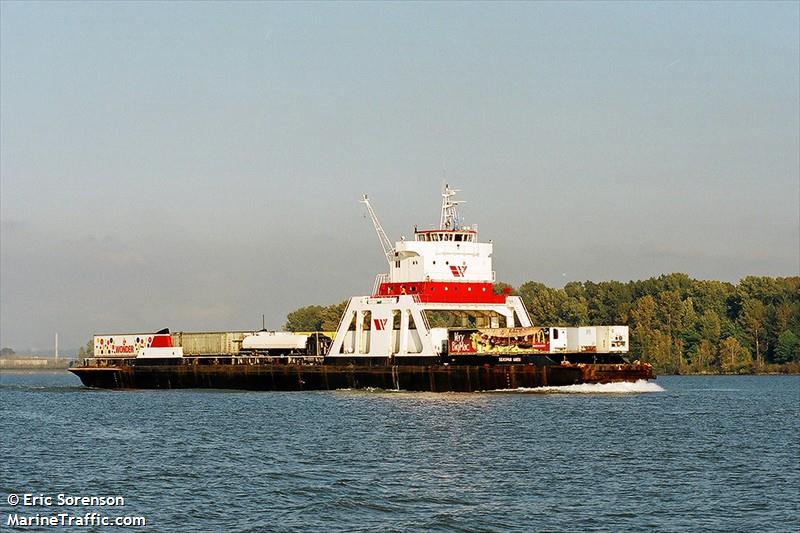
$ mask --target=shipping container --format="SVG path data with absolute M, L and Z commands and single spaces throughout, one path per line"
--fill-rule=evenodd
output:
M 442 353 L 447 351 L 449 346 L 448 333 L 449 333 L 447 328 L 437 327 L 435 328 L 431 328 L 430 332 L 431 334 L 431 339 L 434 349 L 438 353 Z
M 234 355 L 238 354 L 241 348 L 241 344 L 244 337 L 255 334 L 253 331 L 234 331 L 230 332 L 176 332 L 172 334 L 172 341 L 174 346 L 182 346 L 185 355 Z
M 629 351 L 629 330 L 628 326 L 612 325 L 614 326 L 597 326 L 597 351 L 603 353 L 623 353 Z
M 95 335 L 93 339 L 94 357 L 135 357 L 139 349 L 149 347 L 155 333 L 108 334 Z
M 549 353 L 559 353 L 566 352 L 568 347 L 568 341 L 567 328 L 563 327 L 552 327 L 550 330 L 550 342 L 549 346 L 550 348 Z
M 597 352 L 597 327 L 571 327 L 567 328 L 567 351 L 571 353 L 593 352 Z

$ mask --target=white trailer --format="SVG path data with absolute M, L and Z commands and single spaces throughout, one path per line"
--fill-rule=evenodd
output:
M 612 325 L 610 326 L 597 326 L 597 351 L 601 353 L 624 353 L 629 351 L 629 326 Z
M 597 352 L 597 327 L 573 327 L 567 328 L 567 351 L 571 353 Z
M 141 349 L 150 347 L 155 334 L 151 333 L 111 334 L 99 334 L 94 336 L 93 341 L 93 353 L 94 357 L 136 357 L 138 353 Z
M 549 343 L 550 353 L 560 353 L 567 352 L 568 348 L 568 339 L 567 328 L 563 327 L 552 327 L 550 330 L 550 341 Z

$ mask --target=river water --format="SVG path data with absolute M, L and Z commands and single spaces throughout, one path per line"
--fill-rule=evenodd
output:
M 3 459 L 0 468 L 0 529 L 7 529 L 9 517 L 65 515 L 144 516 L 146 527 L 81 528 L 87 531 L 583 531 L 800 531 L 800 376 L 738 376 L 662 377 L 656 384 L 577 386 L 567 392 L 450 394 L 361 391 L 290 393 L 216 391 L 103 391 L 86 389 L 68 373 L 0 374 L 0 430 Z M 125 506 L 58 506 L 58 494 L 82 496 L 122 495 Z M 9 497 L 26 493 L 54 498 L 50 504 L 9 506 Z M 52 531 L 65 528 L 45 526 L 25 530 Z

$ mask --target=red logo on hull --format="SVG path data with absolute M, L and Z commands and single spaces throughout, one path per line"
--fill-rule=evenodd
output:
M 464 277 L 467 269 L 466 265 L 461 266 L 451 265 L 450 267 L 451 271 L 455 278 L 456 277 Z
M 375 327 L 375 329 L 380 331 L 384 330 L 388 321 L 388 319 L 375 319 L 373 320 Z

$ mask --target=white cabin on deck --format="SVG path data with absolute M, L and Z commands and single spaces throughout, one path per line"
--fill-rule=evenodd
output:
M 395 282 L 432 281 L 493 282 L 495 276 L 492 270 L 492 243 L 477 243 L 477 231 L 426 230 L 415 232 L 415 241 L 400 241 L 395 244 L 395 261 L 390 270 L 390 281 Z
M 372 296 L 387 296 L 407 294 L 418 295 L 421 302 L 460 303 L 476 302 L 503 303 L 506 295 L 494 295 L 493 284 L 496 277 L 492 267 L 492 242 L 479 243 L 477 228 L 461 225 L 457 207 L 462 202 L 451 199 L 458 192 L 447 185 L 443 194 L 439 229 L 421 230 L 415 228 L 413 241 L 402 240 L 390 245 L 366 197 L 364 201 L 367 205 L 381 239 L 389 266 L 389 274 L 378 274 Z
M 352 298 L 342 318 L 328 356 L 369 356 L 373 357 L 414 356 L 437 356 L 441 349 L 441 338 L 446 338 L 446 331 L 431 330 L 425 312 L 445 311 L 461 319 L 463 326 L 476 325 L 482 327 L 530 327 L 530 318 L 520 298 L 506 293 L 494 294 L 495 273 L 492 268 L 492 242 L 479 243 L 477 228 L 460 224 L 457 207 L 461 202 L 452 200 L 457 191 L 446 186 L 444 190 L 439 228 L 419 231 L 415 228 L 413 241 L 400 240 L 391 245 L 366 196 L 361 201 L 366 204 L 388 262 L 389 272 L 377 276 L 372 295 Z

